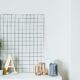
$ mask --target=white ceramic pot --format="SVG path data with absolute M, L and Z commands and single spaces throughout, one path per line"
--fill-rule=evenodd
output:
M 0 76 L 3 75 L 3 70 L 0 70 Z

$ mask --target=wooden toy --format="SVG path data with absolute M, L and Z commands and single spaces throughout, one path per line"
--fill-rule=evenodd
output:
M 43 75 L 48 75 L 48 69 L 45 68 L 44 73 L 43 71 Z
M 35 74 L 38 75 L 48 75 L 48 70 L 45 65 L 45 63 L 39 63 L 39 64 L 35 66 Z
M 39 63 L 38 66 L 38 71 L 40 74 L 41 76 L 43 74 L 42 67 L 42 63 Z
M 41 67 L 38 65 L 36 65 L 35 68 L 35 75 L 41 75 Z
M 37 75 L 37 66 L 35 66 L 35 70 L 34 71 L 35 75 Z

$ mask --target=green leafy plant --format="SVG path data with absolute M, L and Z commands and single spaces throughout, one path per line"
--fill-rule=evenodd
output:
M 1 69 L 2 62 L 1 59 L 1 50 L 3 47 L 3 42 L 0 38 L 0 71 Z
M 0 38 L 0 51 L 3 47 L 3 42 Z
M 2 46 L 1 41 L 0 40 L 0 50 Z

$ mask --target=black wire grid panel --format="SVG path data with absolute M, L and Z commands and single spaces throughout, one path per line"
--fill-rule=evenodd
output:
M 31 73 L 34 72 L 34 68 L 35 64 L 37 64 L 39 62 L 43 61 L 44 57 L 44 47 L 43 49 L 44 45 L 44 20 L 45 22 L 44 18 L 44 14 L 0 14 L 0 40 L 1 38 L 4 43 L 4 47 L 2 51 L 1 50 L 0 58 L 2 61 L 2 69 L 4 66 L 5 62 L 7 58 L 7 55 L 10 54 L 12 55 L 16 69 L 19 72 L 25 72 L 29 73 L 27 72 Z

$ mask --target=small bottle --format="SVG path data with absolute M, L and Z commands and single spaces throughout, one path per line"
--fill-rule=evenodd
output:
M 50 63 L 49 68 L 49 75 L 52 76 L 57 76 L 58 75 L 58 71 L 57 64 L 55 63 Z

